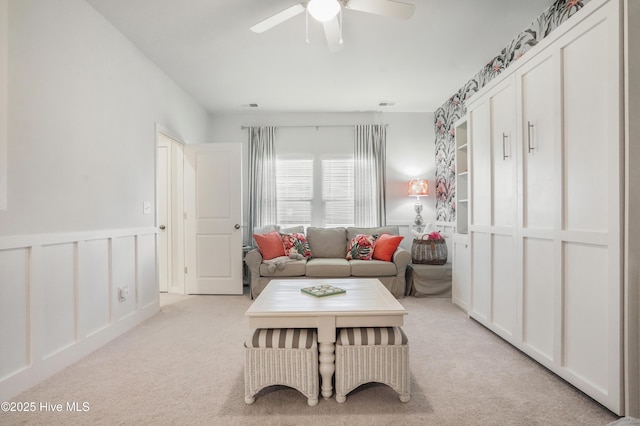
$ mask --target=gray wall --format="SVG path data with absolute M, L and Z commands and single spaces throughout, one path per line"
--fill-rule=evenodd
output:
M 0 236 L 9 235 L 153 226 L 154 215 L 142 215 L 143 201 L 155 201 L 155 124 L 159 123 L 187 142 L 202 143 L 209 141 L 209 114 L 135 48 L 126 38 L 84 1 L 9 0 L 8 59 L 8 209 L 0 212 Z

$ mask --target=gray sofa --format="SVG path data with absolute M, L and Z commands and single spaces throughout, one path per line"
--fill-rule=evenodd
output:
M 397 299 L 405 296 L 406 281 L 405 274 L 407 266 L 411 260 L 410 252 L 400 247 L 394 253 L 391 262 L 376 260 L 345 260 L 349 243 L 356 234 L 384 234 L 399 235 L 399 230 L 397 226 L 369 228 L 343 227 L 330 228 L 308 227 L 306 235 L 313 257 L 308 260 L 300 260 L 288 259 L 284 262 L 280 262 L 277 268 L 268 261 L 264 261 L 259 249 L 253 249 L 246 254 L 245 262 L 250 271 L 251 291 L 252 297 L 257 297 L 272 279 L 331 278 L 358 277 L 367 278 L 378 278 Z

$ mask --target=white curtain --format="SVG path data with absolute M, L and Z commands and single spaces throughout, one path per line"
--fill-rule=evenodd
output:
M 248 127 L 249 139 L 249 162 L 248 166 L 249 206 L 248 235 L 245 236 L 245 244 L 252 244 L 252 238 L 255 228 L 277 223 L 276 174 L 275 127 Z
M 385 213 L 386 207 L 385 183 L 386 155 L 386 127 L 382 125 L 357 125 L 355 129 L 354 158 L 355 214 L 355 225 L 362 227 L 382 226 L 386 225 L 386 217 Z

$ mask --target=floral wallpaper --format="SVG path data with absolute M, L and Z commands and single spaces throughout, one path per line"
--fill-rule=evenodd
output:
M 456 182 L 455 173 L 455 157 L 454 124 L 458 119 L 466 114 L 466 100 L 490 81 L 556 28 L 584 6 L 590 0 L 557 0 L 528 27 L 516 37 L 502 50 L 500 54 L 491 59 L 482 69 L 439 108 L 434 112 L 436 169 L 436 221 L 455 221 L 456 208 L 455 203 Z

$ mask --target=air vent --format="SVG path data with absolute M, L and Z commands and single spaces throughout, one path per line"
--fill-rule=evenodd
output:
M 394 101 L 384 101 L 379 103 L 379 106 L 384 107 L 392 107 L 396 105 L 396 102 Z

